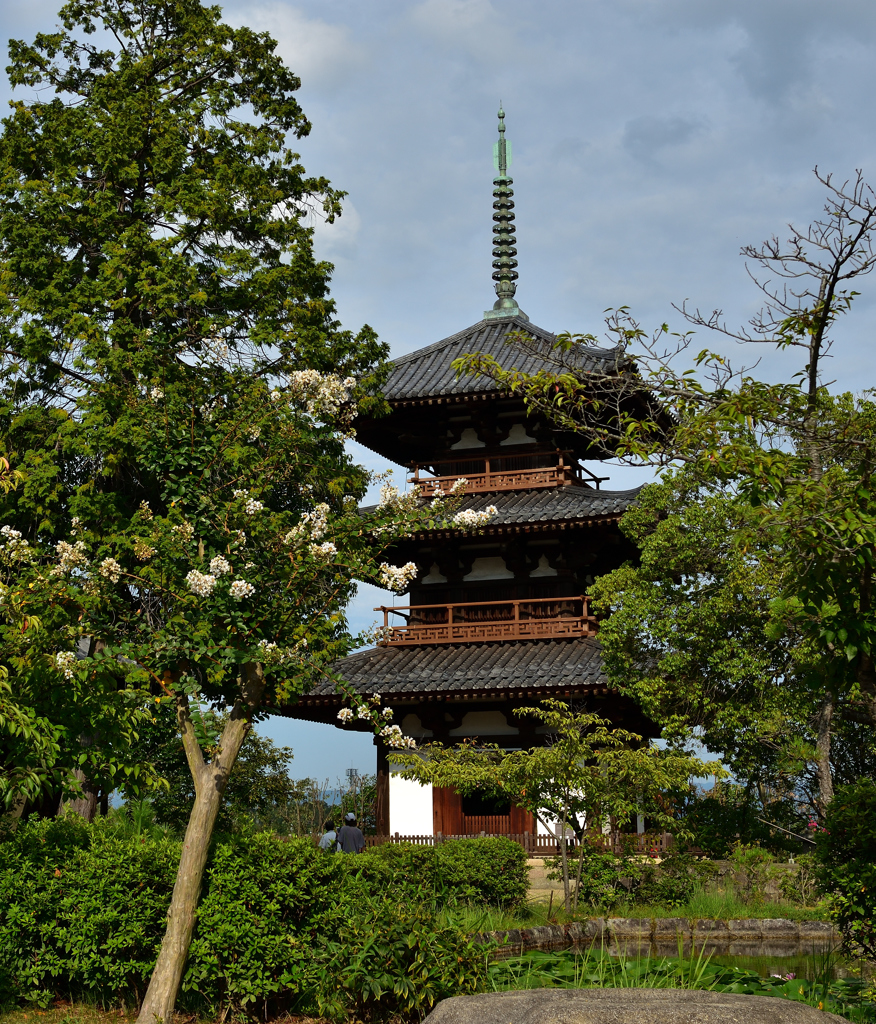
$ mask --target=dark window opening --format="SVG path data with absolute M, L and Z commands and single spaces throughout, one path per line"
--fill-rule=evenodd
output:
M 462 813 L 466 816 L 497 816 L 510 814 L 510 802 L 506 799 L 475 794 L 462 797 Z

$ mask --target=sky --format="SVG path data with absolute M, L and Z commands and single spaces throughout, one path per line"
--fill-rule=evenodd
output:
M 605 309 L 625 305 L 645 327 L 686 328 L 673 306 L 687 300 L 705 310 L 721 307 L 729 324 L 744 323 L 761 305 L 739 250 L 819 216 L 826 193 L 812 173 L 814 166 L 845 180 L 859 168 L 876 184 L 876 5 L 870 0 L 564 0 L 271 0 L 225 5 L 226 18 L 275 36 L 280 54 L 303 80 L 299 98 L 314 130 L 296 146 L 309 173 L 323 175 L 348 193 L 342 218 L 331 226 L 316 223 L 318 253 L 335 264 L 333 291 L 342 323 L 352 329 L 369 323 L 397 356 L 435 342 L 478 321 L 494 301 L 491 285 L 492 152 L 499 100 L 504 104 L 508 137 L 512 142 L 520 278 L 517 299 L 532 321 L 548 330 L 599 334 Z M 374 771 L 372 740 L 305 723 L 271 721 L 261 730 L 295 749 L 294 775 L 336 779 L 349 767 Z M 857 391 L 871 385 L 875 370 L 876 278 L 864 282 L 852 313 L 838 333 L 831 372 L 839 387 Z M 7 35 L 26 39 L 53 26 L 57 2 L 0 0 L 0 21 Z M 354 623 L 366 624 L 389 595 L 364 586 L 350 614 Z M 758 351 L 766 378 L 787 377 L 800 368 L 793 355 Z M 699 333 L 694 348 L 715 347 L 737 361 L 752 361 L 728 340 Z M 613 470 L 609 488 L 631 486 L 647 478 L 640 470 Z M 353 448 L 374 469 L 384 467 L 369 451 Z

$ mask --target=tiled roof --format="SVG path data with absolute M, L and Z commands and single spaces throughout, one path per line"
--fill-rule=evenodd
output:
M 498 514 L 490 520 L 487 528 L 515 524 L 563 522 L 619 516 L 632 506 L 643 487 L 622 491 L 607 491 L 575 486 L 472 494 L 464 498 L 459 510 L 482 510 L 493 504 Z M 376 505 L 361 509 L 363 513 L 374 512 Z
M 544 369 L 546 364 L 543 359 L 505 341 L 510 332 L 522 330 L 550 346 L 556 339 L 554 335 L 520 318 L 482 321 L 448 338 L 393 360 L 394 367 L 382 392 L 390 402 L 430 397 L 476 393 L 494 390 L 495 384 L 483 376 L 458 378 L 450 366 L 454 359 L 467 353 L 478 352 L 493 356 L 506 368 L 513 368 L 530 373 Z M 579 368 L 583 371 L 597 368 L 608 371 L 614 363 L 616 351 L 582 346 L 563 357 L 567 363 L 577 354 Z
M 555 690 L 559 692 L 572 688 L 608 686 L 597 638 L 581 638 L 471 644 L 422 646 L 383 646 L 357 653 L 336 663 L 334 667 L 354 690 L 360 693 L 379 693 L 384 697 L 434 694 L 480 694 L 501 696 L 503 691 L 534 690 Z M 325 680 L 301 700 L 305 704 L 315 698 L 342 700 L 331 680 Z
M 491 526 L 518 523 L 547 522 L 614 516 L 620 515 L 632 505 L 642 490 L 641 486 L 630 490 L 620 491 L 605 491 L 575 486 L 473 494 L 464 499 L 461 508 L 479 511 L 491 505 L 496 506 L 497 514 L 490 522 Z

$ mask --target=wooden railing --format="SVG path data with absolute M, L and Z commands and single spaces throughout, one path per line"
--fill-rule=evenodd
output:
M 557 451 L 556 464 L 547 466 L 511 466 L 507 464 L 538 461 L 538 455 L 516 456 L 485 456 L 472 459 L 452 459 L 429 463 L 429 469 L 415 463 L 413 476 L 408 479 L 409 483 L 418 487 L 423 497 L 433 497 L 439 489 L 447 494 L 460 479 L 465 480 L 465 493 L 485 493 L 508 490 L 520 490 L 591 484 L 597 488 L 606 477 L 598 477 L 572 460 L 566 462 L 563 451 Z M 457 469 L 449 473 L 439 473 L 442 467 L 452 466 L 458 467 L 467 463 L 479 467 L 470 471 Z M 430 473 L 437 471 L 438 475 L 420 476 L 422 469 Z
M 625 850 L 635 855 L 664 857 L 673 844 L 673 835 L 666 833 L 661 834 L 645 833 L 639 834 L 611 833 L 589 839 L 597 848 L 616 853 Z M 490 834 L 483 832 L 478 835 L 444 835 L 440 833 L 433 835 L 400 835 L 366 836 L 367 848 L 388 844 L 407 844 L 423 846 L 438 845 L 447 840 L 460 839 L 474 839 L 486 837 Z M 528 833 L 520 834 L 501 834 L 503 838 L 509 839 L 523 846 L 529 856 L 555 856 L 560 850 L 560 840 L 552 835 Z M 576 845 L 569 839 L 567 850 Z
M 589 612 L 589 598 L 585 596 L 574 597 L 387 607 L 383 605 L 373 610 L 384 612 L 384 626 L 378 643 L 397 645 L 455 643 L 550 638 L 567 638 L 596 635 L 597 621 Z M 392 613 L 406 619 L 405 625 L 391 625 L 388 618 Z

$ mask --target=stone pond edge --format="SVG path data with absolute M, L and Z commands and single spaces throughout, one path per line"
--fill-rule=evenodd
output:
M 601 944 L 608 949 L 622 947 L 638 952 L 645 946 L 654 947 L 659 955 L 671 955 L 680 948 L 686 953 L 692 949 L 709 953 L 725 953 L 743 955 L 789 955 L 795 952 L 806 953 L 831 947 L 839 943 L 841 937 L 831 923 L 819 921 L 794 921 L 787 919 L 757 919 L 603 918 L 599 917 L 569 924 L 492 931 L 471 936 L 475 941 L 496 943 L 495 957 L 504 958 L 535 950 L 557 950 Z M 762 952 L 752 947 L 766 947 Z

